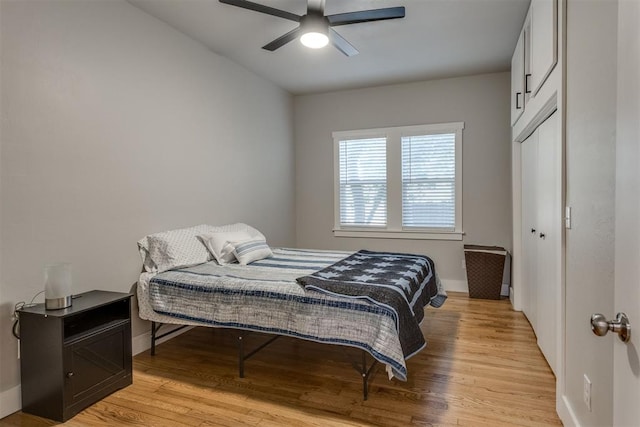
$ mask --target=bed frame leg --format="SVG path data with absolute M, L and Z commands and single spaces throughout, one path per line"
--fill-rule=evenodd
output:
M 362 350 L 362 356 L 361 365 L 359 366 L 355 362 L 354 366 L 360 373 L 362 377 L 363 385 L 363 399 L 365 402 L 368 398 L 368 393 L 369 381 L 372 377 L 375 371 L 375 368 L 378 362 L 378 360 L 374 358 L 372 364 L 367 368 L 366 351 Z
M 245 361 L 244 352 L 244 347 L 243 338 L 242 336 L 238 336 L 238 340 L 239 360 L 239 376 L 240 378 L 244 378 L 244 359 Z
M 256 348 L 245 354 L 243 336 L 239 335 L 238 337 L 239 365 L 239 374 L 240 378 L 244 378 L 244 362 L 261 350 L 267 346 L 280 337 L 280 335 L 276 335 L 264 342 Z
M 151 356 L 155 356 L 156 352 L 156 345 L 159 340 L 167 336 L 185 328 L 189 327 L 189 325 L 183 325 L 168 331 L 159 335 L 158 334 L 159 331 L 165 324 L 159 322 L 151 321 L 151 347 L 150 352 Z
M 151 356 L 155 356 L 156 344 L 156 334 L 157 330 L 155 321 L 152 321 L 151 326 L 151 353 L 150 351 Z
M 368 375 L 366 361 L 366 354 L 364 350 L 362 352 L 362 367 L 363 389 L 363 399 L 365 402 L 368 398 Z

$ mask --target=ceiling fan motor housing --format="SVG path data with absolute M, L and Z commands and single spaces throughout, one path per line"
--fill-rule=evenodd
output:
M 328 29 L 329 25 L 329 19 L 320 12 L 310 12 L 300 18 L 300 24 L 304 31 L 313 31 L 320 32 L 324 31 L 326 33 Z

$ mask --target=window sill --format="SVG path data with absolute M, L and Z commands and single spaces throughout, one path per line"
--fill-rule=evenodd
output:
M 372 238 L 395 239 L 437 240 L 447 240 L 462 241 L 464 232 L 436 232 L 414 231 L 401 231 L 379 230 L 358 230 L 334 229 L 333 231 L 334 237 L 359 238 Z

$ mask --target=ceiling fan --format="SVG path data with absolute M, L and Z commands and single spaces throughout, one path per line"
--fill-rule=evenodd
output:
M 299 22 L 299 26 L 264 46 L 263 49 L 273 51 L 281 47 L 300 36 L 301 41 L 305 46 L 313 48 L 321 48 L 330 42 L 345 55 L 349 57 L 358 54 L 358 50 L 332 28 L 336 26 L 400 18 L 405 17 L 405 7 L 393 7 L 326 15 L 324 13 L 325 0 L 308 0 L 307 13 L 301 16 L 293 13 L 245 0 L 218 0 L 222 3 L 231 5 L 263 13 L 293 21 Z

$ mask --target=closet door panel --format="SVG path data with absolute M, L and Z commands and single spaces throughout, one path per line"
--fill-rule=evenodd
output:
M 538 152 L 537 133 L 535 132 L 522 143 L 522 228 L 522 238 L 523 294 L 523 311 L 535 331 L 537 327 L 537 255 L 537 234 L 538 230 L 537 217 L 537 162 Z
M 536 334 L 538 338 L 538 345 L 555 373 L 557 344 L 556 341 L 558 324 L 557 319 L 558 295 L 559 283 L 557 283 L 558 261 L 559 254 L 557 250 L 558 234 L 561 229 L 559 225 L 561 209 L 557 200 L 557 191 L 560 186 L 558 159 L 557 114 L 553 115 L 540 125 L 536 132 L 538 136 L 537 201 L 537 207 L 539 231 L 537 235 L 537 273 L 538 277 L 537 296 L 537 315 Z

